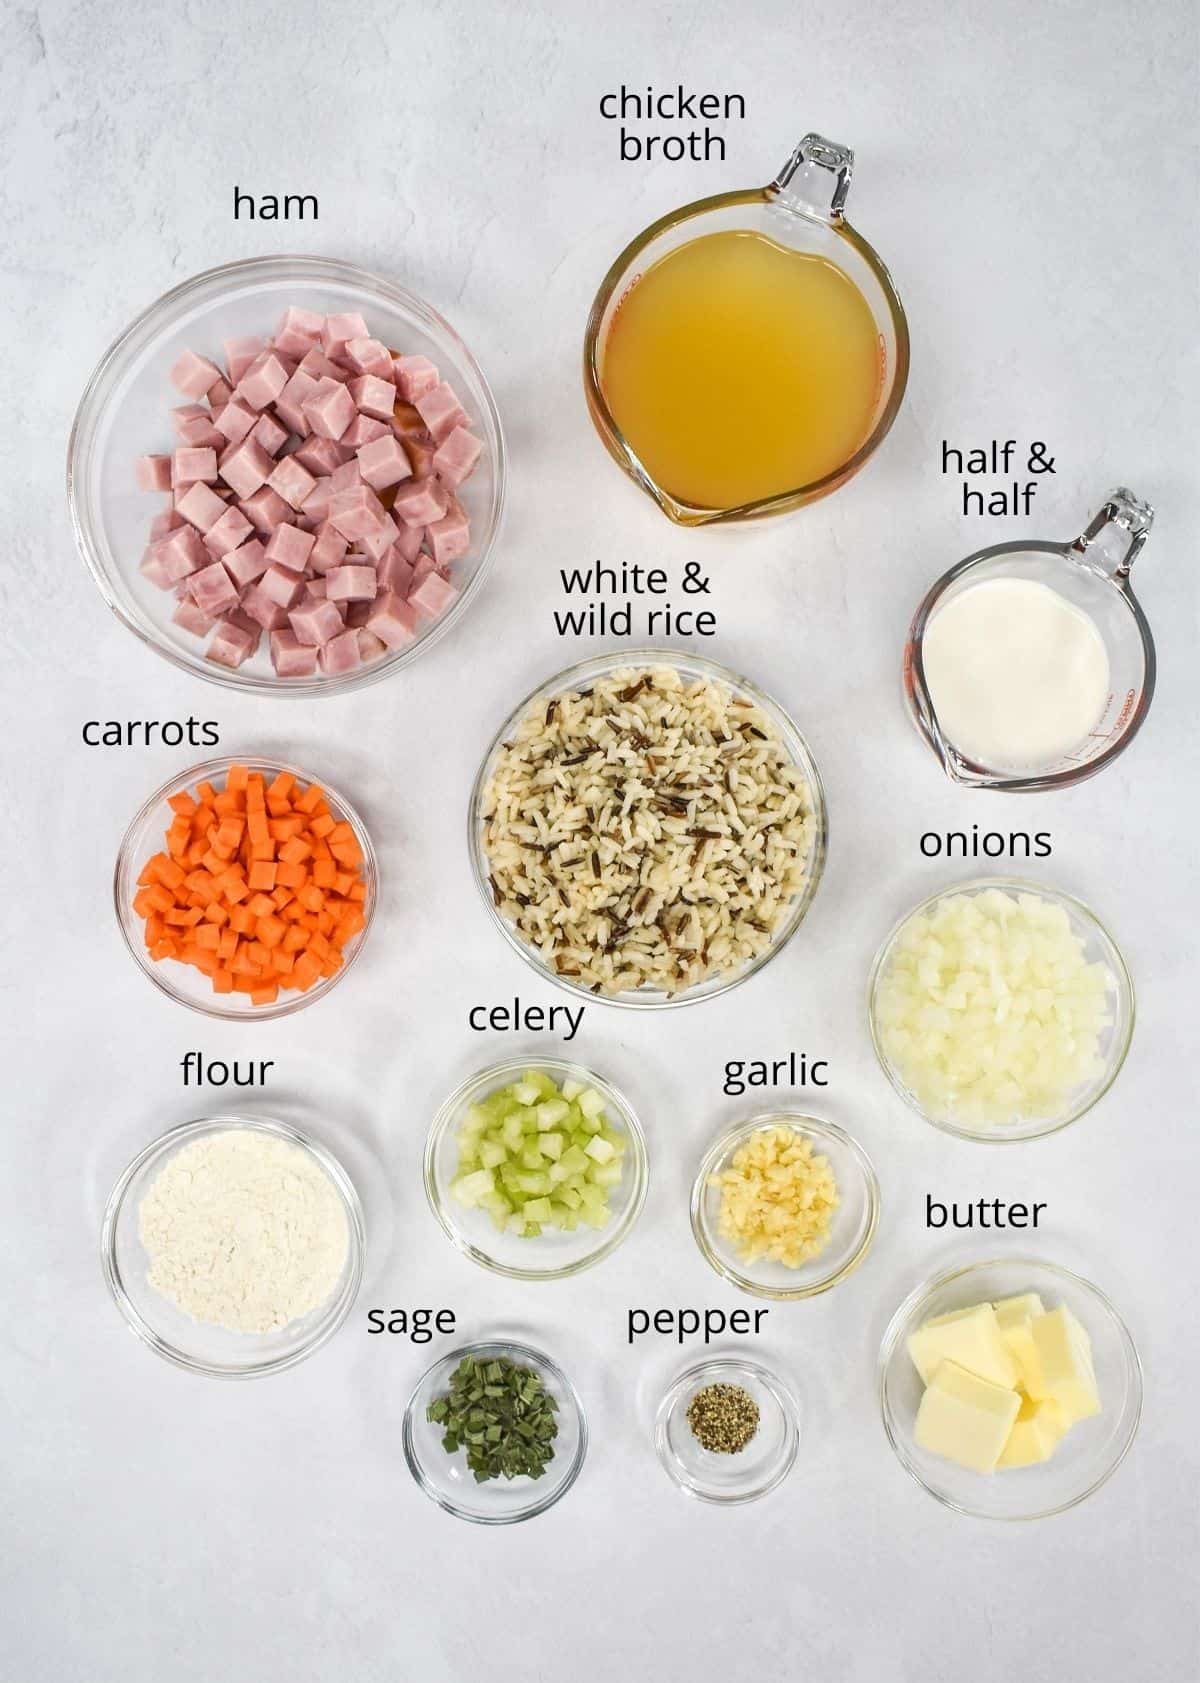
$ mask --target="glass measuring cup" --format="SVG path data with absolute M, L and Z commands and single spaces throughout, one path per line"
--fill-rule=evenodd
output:
M 1126 488 L 1116 488 L 1077 538 L 1062 544 L 1039 540 L 991 546 L 967 557 L 938 578 L 917 609 L 905 645 L 903 675 L 905 699 L 915 725 L 952 780 L 967 786 L 1020 792 L 1067 788 L 1104 769 L 1128 744 L 1142 726 L 1155 689 L 1156 655 L 1150 627 L 1130 585 L 1130 571 L 1152 527 L 1154 509 Z M 964 755 L 942 732 L 927 684 L 922 655 L 924 634 L 937 611 L 967 587 L 1001 576 L 1045 583 L 1092 619 L 1105 645 L 1109 661 L 1109 691 L 1102 715 L 1083 743 L 1050 763 L 1020 772 L 989 767 Z
M 591 308 L 585 334 L 583 368 L 586 398 L 593 421 L 611 456 L 672 521 L 688 526 L 745 520 L 787 512 L 831 493 L 857 473 L 889 432 L 903 397 L 909 369 L 909 335 L 904 311 L 890 274 L 874 249 L 842 216 L 854 169 L 851 149 L 810 133 L 800 141 L 775 179 L 765 187 L 735 191 L 686 204 L 650 225 L 621 252 L 604 278 Z M 821 256 L 842 270 L 857 288 L 869 308 L 876 327 L 878 363 L 875 402 L 868 436 L 848 460 L 816 481 L 734 507 L 697 507 L 681 501 L 656 482 L 623 434 L 606 401 L 602 375 L 605 344 L 619 310 L 646 270 L 669 252 L 704 235 L 726 231 L 757 232 L 794 251 Z

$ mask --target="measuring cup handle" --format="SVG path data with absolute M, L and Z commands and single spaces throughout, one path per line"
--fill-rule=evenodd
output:
M 840 222 L 853 175 L 854 155 L 852 149 L 810 132 L 799 142 L 767 191 L 784 209 L 832 224 Z
M 1083 532 L 1070 547 L 1082 559 L 1087 551 L 1090 564 L 1099 564 L 1109 577 L 1123 579 L 1127 577 L 1150 532 L 1154 518 L 1153 507 L 1122 486 L 1113 490 Z

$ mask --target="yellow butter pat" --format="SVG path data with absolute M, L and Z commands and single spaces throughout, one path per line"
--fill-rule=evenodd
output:
M 1032 1321 L 1045 1313 L 1043 1302 L 1036 1293 L 1026 1293 L 996 1302 L 994 1308 L 1001 1334 L 1015 1363 L 1019 1382 L 1029 1397 L 1039 1400 L 1046 1396 L 1045 1384 L 1032 1335 Z
M 1024 1397 L 997 1465 L 1002 1469 L 1020 1468 L 1043 1463 L 1050 1459 L 1067 1429 L 1066 1422 L 1058 1405 L 1049 1399 L 1040 1401 Z
M 1004 1339 L 991 1303 L 981 1303 L 970 1309 L 935 1318 L 921 1326 L 907 1341 L 908 1351 L 923 1381 L 929 1384 L 942 1361 L 950 1361 L 992 1383 L 1012 1389 L 1019 1381 L 1016 1363 Z
M 1031 1320 L 1032 1339 L 1046 1394 L 1058 1405 L 1068 1426 L 1100 1413 L 1101 1405 L 1095 1377 L 1090 1340 L 1086 1330 L 1066 1307 L 1063 1306 Z
M 1013 1390 L 982 1378 L 951 1360 L 942 1360 L 926 1388 L 915 1420 L 914 1435 L 917 1446 L 981 1474 L 992 1474 L 1007 1443 L 1020 1406 L 1020 1396 Z

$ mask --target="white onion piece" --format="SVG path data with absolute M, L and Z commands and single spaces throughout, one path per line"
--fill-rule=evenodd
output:
M 1061 1117 L 1080 1088 L 1102 1076 L 1101 1034 L 1113 1021 L 1109 998 L 1118 984 L 1106 964 L 1086 961 L 1086 946 L 1060 905 L 1034 894 L 989 889 L 975 895 L 951 894 L 909 919 L 898 932 L 876 993 L 876 1020 L 881 1047 L 899 1078 L 928 1116 L 970 1129 Z

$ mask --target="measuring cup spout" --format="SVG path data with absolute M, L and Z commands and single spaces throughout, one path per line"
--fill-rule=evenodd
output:
M 1150 532 L 1155 517 L 1152 506 L 1124 487 L 1118 487 L 1109 494 L 1105 503 L 1069 548 L 1080 561 L 1119 583 L 1126 579 Z
M 783 209 L 830 224 L 840 223 L 853 176 L 854 156 L 852 149 L 810 132 L 801 139 L 767 190 L 774 201 Z

